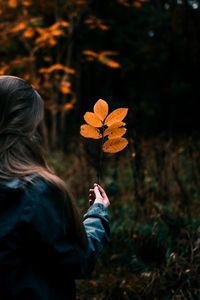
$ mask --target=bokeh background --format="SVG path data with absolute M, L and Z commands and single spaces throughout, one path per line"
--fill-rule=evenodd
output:
M 132 300 L 137 299 L 152 300 L 193 300 L 200 299 L 200 217 L 199 200 L 200 194 L 199 123 L 199 113 L 198 104 L 200 97 L 199 73 L 200 67 L 200 1 L 180 0 L 106 0 L 0 0 L 0 75 L 9 74 L 24 78 L 36 88 L 43 97 L 45 105 L 44 139 L 49 162 L 66 182 L 74 195 L 82 213 L 86 212 L 88 205 L 88 190 L 96 182 L 99 169 L 99 159 L 98 142 L 81 137 L 79 131 L 85 111 L 93 111 L 93 104 L 100 98 L 107 101 L 111 111 L 120 107 L 129 107 L 129 113 L 125 120 L 127 129 L 126 137 L 129 141 L 128 148 L 114 155 L 104 155 L 102 173 L 100 183 L 106 190 L 111 201 L 110 209 L 112 240 L 101 255 L 94 273 L 87 281 L 77 280 L 77 296 L 79 300 Z

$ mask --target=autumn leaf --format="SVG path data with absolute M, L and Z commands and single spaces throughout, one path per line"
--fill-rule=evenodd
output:
M 60 91 L 64 94 L 71 94 L 72 92 L 71 88 L 69 87 L 71 86 L 70 82 L 66 81 L 62 81 L 60 85 Z
M 110 133 L 108 135 L 108 139 L 112 139 L 116 138 L 121 137 L 126 133 L 127 129 L 123 127 L 121 128 L 116 128 L 110 131 Z
M 2 75 L 6 74 L 6 73 L 9 68 L 7 65 L 2 65 L 4 66 L 0 67 L 0 75 Z
M 84 50 L 82 53 L 85 55 L 91 56 L 95 58 L 99 57 L 97 56 L 99 55 L 95 52 L 91 50 Z
M 120 63 L 119 63 L 115 60 L 112 59 L 108 56 L 113 55 L 118 55 L 118 52 L 112 51 L 103 51 L 99 53 L 95 52 L 92 50 L 86 50 L 82 52 L 85 55 L 87 55 L 87 60 L 96 60 L 105 65 L 111 68 L 115 68 L 116 69 L 121 67 Z
M 63 108 L 65 110 L 63 111 L 68 111 L 73 109 L 74 107 L 73 103 L 66 103 Z
M 32 5 L 33 5 L 32 1 L 28 0 L 24 0 L 22 3 L 23 6 L 28 7 Z
M 85 120 L 87 124 L 82 125 L 80 129 L 80 134 L 87 138 L 102 139 L 101 150 L 103 152 L 114 153 L 118 152 L 122 150 L 127 146 L 128 142 L 126 138 L 121 137 L 126 133 L 127 129 L 124 126 L 127 124 L 122 121 L 128 113 L 128 108 L 119 108 L 115 110 L 108 115 L 109 107 L 108 103 L 104 99 L 99 99 L 95 104 L 93 108 L 93 112 L 86 112 L 84 116 L 84 120 Z
M 108 115 L 104 123 L 104 124 L 108 126 L 108 127 L 113 124 L 113 123 L 122 121 L 124 119 L 128 112 L 128 109 L 126 108 L 119 108 L 115 110 Z
M 118 138 L 112 139 L 106 141 L 103 146 L 103 151 L 107 153 L 115 153 L 119 152 L 124 149 L 127 145 L 128 144 L 128 140 L 125 138 L 121 138 L 122 137 Z
M 65 27 L 69 27 L 70 26 L 70 22 L 61 20 L 62 21 L 59 21 L 60 26 Z
M 100 29 L 104 31 L 109 30 L 109 26 L 108 26 L 104 24 L 100 24 L 99 27 Z
M 101 121 L 105 121 L 104 120 L 108 114 L 109 107 L 108 106 L 107 102 L 101 99 L 99 99 L 94 106 L 94 113 L 98 116 Z
M 26 24 L 25 22 L 19 22 L 15 27 L 11 29 L 11 32 L 16 33 L 25 29 L 27 25 Z
M 136 8 L 141 8 L 142 5 L 141 2 L 137 1 L 133 1 L 135 2 L 131 5 Z
M 42 73 L 50 73 L 54 71 L 63 71 L 71 75 L 75 74 L 75 70 L 74 69 L 63 65 L 58 63 L 59 64 L 54 64 L 47 68 L 43 68 L 39 69 L 39 72 Z
M 104 132 L 104 136 L 111 134 L 109 133 L 111 132 L 115 129 L 126 125 L 126 123 L 125 123 L 121 121 L 119 122 L 114 123 L 107 128 Z
M 102 145 L 106 144 L 110 140 L 120 138 L 126 133 L 127 129 L 123 126 L 127 124 L 121 121 L 125 118 L 126 114 L 127 116 L 128 108 L 120 108 L 116 109 L 108 115 L 109 108 L 108 104 L 105 100 L 101 99 L 99 99 L 95 104 L 93 110 L 95 112 L 86 112 L 84 116 L 84 120 L 85 120 L 87 124 L 83 125 L 82 126 L 80 131 L 81 135 L 85 137 L 96 138 L 103 138 L 103 142 L 105 141 L 105 137 L 107 137 L 108 141 L 103 144 L 102 142 Z M 104 151 L 105 147 L 101 149 Z M 106 130 L 105 126 L 107 126 Z M 124 141 L 123 138 L 122 141 Z M 101 128 L 99 129 L 96 128 Z
M 81 126 L 80 130 L 80 134 L 84 137 L 89 138 L 98 139 L 102 138 L 102 134 L 101 134 L 99 129 L 89 125 L 85 124 Z
M 116 153 L 122 151 L 128 144 L 128 140 L 122 136 L 126 133 L 127 129 L 123 126 L 127 124 L 122 121 L 128 113 L 128 108 L 119 108 L 115 110 L 108 115 L 109 107 L 108 103 L 104 99 L 99 99 L 94 105 L 93 112 L 86 112 L 84 116 L 84 120 L 85 120 L 87 124 L 83 124 L 80 128 L 80 133 L 83 137 L 88 138 L 97 139 L 101 139 L 101 143 L 99 143 L 100 148 L 99 165 L 99 169 L 97 174 L 98 176 L 98 183 L 103 175 L 103 152 L 108 153 Z
M 63 31 L 58 29 L 53 31 L 52 30 L 52 35 L 55 36 L 61 36 L 63 33 Z
M 121 66 L 118 62 L 111 59 L 107 57 L 99 57 L 99 61 L 104 64 L 112 68 L 120 68 Z
M 127 124 L 123 122 L 118 122 L 114 123 L 110 126 L 104 131 L 104 136 L 108 136 L 108 140 L 109 139 L 117 138 L 123 136 L 126 132 L 126 128 L 121 126 L 123 126 Z
M 16 0 L 8 0 L 8 6 L 11 8 L 16 8 L 18 4 L 18 1 Z
M 24 37 L 27 38 L 32 38 L 33 37 L 35 33 L 33 29 L 29 28 L 30 29 L 25 30 L 23 34 Z
M 102 122 L 96 114 L 92 112 L 86 112 L 84 116 L 84 120 L 87 121 L 85 122 L 92 126 L 97 127 L 101 127 L 103 126 Z

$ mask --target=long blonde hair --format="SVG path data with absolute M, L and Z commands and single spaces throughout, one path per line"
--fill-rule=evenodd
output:
M 66 211 L 75 238 L 83 247 L 86 245 L 86 236 L 78 210 L 74 200 L 69 195 L 67 187 L 64 181 L 56 175 L 54 169 L 48 165 L 46 157 L 47 154 L 42 137 L 42 125 L 44 121 L 44 104 L 42 99 L 38 92 L 29 84 L 24 80 L 14 76 L 4 75 L 0 77 L 0 180 L 5 180 L 14 177 L 19 177 L 27 181 L 32 181 L 31 175 L 41 176 L 46 181 L 57 187 L 61 193 L 61 196 L 66 205 Z

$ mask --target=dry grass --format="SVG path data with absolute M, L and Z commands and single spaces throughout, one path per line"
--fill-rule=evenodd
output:
M 200 212 L 199 205 L 200 189 L 199 185 L 200 177 L 199 142 L 191 139 L 178 141 L 157 139 L 146 141 L 141 141 L 139 147 L 132 142 L 127 150 L 115 156 L 105 157 L 101 183 L 105 188 L 111 200 L 111 220 L 112 241 L 106 248 L 99 260 L 96 269 L 91 278 L 86 281 L 79 281 L 77 287 L 79 300 L 126 300 L 131 299 L 196 300 L 200 299 Z M 50 160 L 59 174 L 69 185 L 82 211 L 85 212 L 87 208 L 88 189 L 97 181 L 98 153 L 92 145 L 86 146 L 81 143 L 77 146 L 77 140 L 75 144 L 71 144 L 71 148 L 68 154 L 56 152 L 50 156 Z

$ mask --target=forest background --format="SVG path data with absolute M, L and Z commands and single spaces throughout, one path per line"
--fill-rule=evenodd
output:
M 0 0 L 0 75 L 7 74 L 22 77 L 33 85 L 43 97 L 45 104 L 44 140 L 48 153 L 49 162 L 70 187 L 83 214 L 88 206 L 88 190 L 97 180 L 97 172 L 99 168 L 98 142 L 81 137 L 79 131 L 80 125 L 84 123 L 83 116 L 86 111 L 92 111 L 94 103 L 100 98 L 107 101 L 111 110 L 121 107 L 129 107 L 129 113 L 125 120 L 127 129 L 126 137 L 129 141 L 128 147 L 120 153 L 113 155 L 104 155 L 102 185 L 106 190 L 111 201 L 110 207 L 112 240 L 101 255 L 96 270 L 87 281 L 77 281 L 79 300 L 102 300 L 153 299 L 192 300 L 200 299 L 200 218 L 199 199 L 200 195 L 199 124 L 199 112 L 197 104 L 200 98 L 199 72 L 200 66 L 200 1 L 178 0 L 106 0 L 42 0 Z

